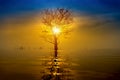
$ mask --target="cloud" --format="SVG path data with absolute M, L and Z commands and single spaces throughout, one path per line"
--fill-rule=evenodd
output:
M 98 14 L 94 15 L 88 14 L 80 14 L 76 17 L 78 17 L 78 21 L 79 25 L 77 25 L 81 28 L 79 29 L 83 28 L 81 29 L 94 30 L 98 30 L 113 31 L 119 31 L 120 29 L 119 25 L 120 27 L 120 22 L 119 24 L 120 20 L 120 13 L 105 13 L 103 14 Z
M 77 32 L 73 32 L 73 37 L 70 38 L 72 39 L 65 43 L 63 43 L 67 45 L 68 46 L 64 46 L 67 50 L 67 47 L 70 48 L 70 43 L 77 47 L 78 48 L 72 49 L 74 50 L 78 50 L 81 48 L 117 48 L 119 47 L 119 43 L 120 37 L 119 38 L 120 32 L 119 32 L 120 30 L 119 25 L 120 27 L 119 18 L 119 13 L 111 13 L 99 14 L 93 15 L 80 12 L 75 11 L 75 23 L 77 24 L 75 30 Z M 40 37 L 40 30 L 41 32 L 40 26 L 40 12 L 38 11 L 34 11 L 36 12 L 30 12 L 19 14 L 14 15 L 7 17 L 3 19 L 1 19 L 0 30 L 0 37 L 2 37 L 1 42 L 0 40 L 2 46 L 0 47 L 6 47 L 11 48 L 21 46 L 29 47 L 30 46 L 37 47 L 35 46 L 40 47 L 40 45 L 38 44 L 45 45 L 45 44 L 47 45 L 47 43 L 43 43 L 44 39 L 43 41 Z M 77 44 L 80 43 L 81 45 L 81 47 Z M 50 46 L 46 46 L 49 47 L 51 47 Z

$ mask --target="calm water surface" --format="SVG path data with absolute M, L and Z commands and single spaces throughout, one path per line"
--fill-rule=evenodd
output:
M 80 52 L 82 53 L 78 53 L 76 52 L 64 55 L 63 53 L 59 55 L 61 56 L 60 57 L 67 61 L 64 63 L 68 63 L 71 65 L 67 66 L 72 70 L 74 76 L 76 77 L 75 80 L 120 80 L 120 51 L 118 50 L 89 50 L 85 51 L 86 50 L 82 51 Z M 1 50 L 0 53 L 0 80 L 40 80 L 40 79 L 43 74 L 45 62 L 50 60 L 50 58 L 51 54 L 45 53 L 44 54 L 38 50 L 39 51 L 35 51 L 17 50 L 11 51 Z M 75 55 L 72 55 L 73 54 Z

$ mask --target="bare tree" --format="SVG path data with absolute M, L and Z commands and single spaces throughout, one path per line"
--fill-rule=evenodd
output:
M 57 26 L 61 29 L 62 33 L 61 31 L 60 36 L 61 34 L 65 34 L 69 32 L 70 32 L 69 29 L 69 28 L 73 22 L 73 17 L 70 11 L 66 9 L 60 8 L 56 8 L 58 9 L 46 9 L 42 11 L 41 17 L 41 21 L 44 27 L 43 30 L 43 32 L 48 33 L 53 31 L 51 30 L 55 27 L 53 26 Z M 50 42 L 54 44 L 54 49 L 55 53 L 54 51 L 54 57 L 57 57 L 58 51 L 57 53 L 58 47 L 58 35 L 56 34 L 52 34 L 53 38 L 54 36 L 54 41 L 51 42 L 52 41 L 48 41 Z

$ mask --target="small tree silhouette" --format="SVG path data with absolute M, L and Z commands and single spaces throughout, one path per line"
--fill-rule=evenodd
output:
M 54 41 L 52 41 L 46 40 L 49 42 L 54 44 L 54 57 L 56 58 L 58 54 L 58 38 L 59 36 L 64 34 L 64 35 L 70 32 L 70 29 L 69 29 L 73 22 L 73 17 L 70 11 L 66 9 L 60 8 L 56 8 L 58 9 L 47 9 L 43 10 L 41 16 L 42 14 L 41 19 L 43 29 L 43 33 L 44 32 L 47 34 L 49 34 L 53 36 Z

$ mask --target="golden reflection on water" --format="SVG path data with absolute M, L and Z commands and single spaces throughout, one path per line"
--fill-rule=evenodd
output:
M 88 77 L 89 79 L 90 80 L 103 79 L 108 78 L 112 75 L 114 77 L 118 77 L 119 73 L 119 68 L 120 66 L 119 61 L 120 63 L 120 58 L 119 51 L 102 50 L 101 52 L 97 50 L 98 51 L 93 50 L 95 51 L 80 52 L 83 53 L 78 56 L 77 53 L 73 53 L 76 55 L 63 55 L 61 54 L 59 55 L 60 59 L 59 60 L 64 62 L 65 63 L 63 64 L 68 66 L 63 66 L 72 73 L 73 77 L 77 77 L 77 79 L 75 80 L 84 79 L 82 80 L 87 80 Z M 10 79 L 14 79 L 18 80 L 20 76 L 23 80 L 24 80 L 24 78 L 31 80 L 38 80 L 43 76 L 41 75 L 45 74 L 46 67 L 49 67 L 49 63 L 51 63 L 51 59 L 52 57 L 47 54 L 49 53 L 44 53 L 44 54 L 39 51 L 39 50 L 33 54 L 34 50 L 33 52 L 29 50 L 30 51 L 20 50 L 15 50 L 17 51 L 9 52 L 5 51 L 3 52 L 5 53 L 1 53 L 0 58 L 0 64 L 1 78 L 5 80 L 9 80 L 6 78 L 8 77 Z M 13 55 L 6 55 L 6 54 L 10 53 Z M 13 77 L 16 76 L 16 78 Z M 1 54 L 5 54 L 3 55 Z M 114 74 L 118 74 L 116 75 Z M 6 75 L 7 77 L 5 77 Z

